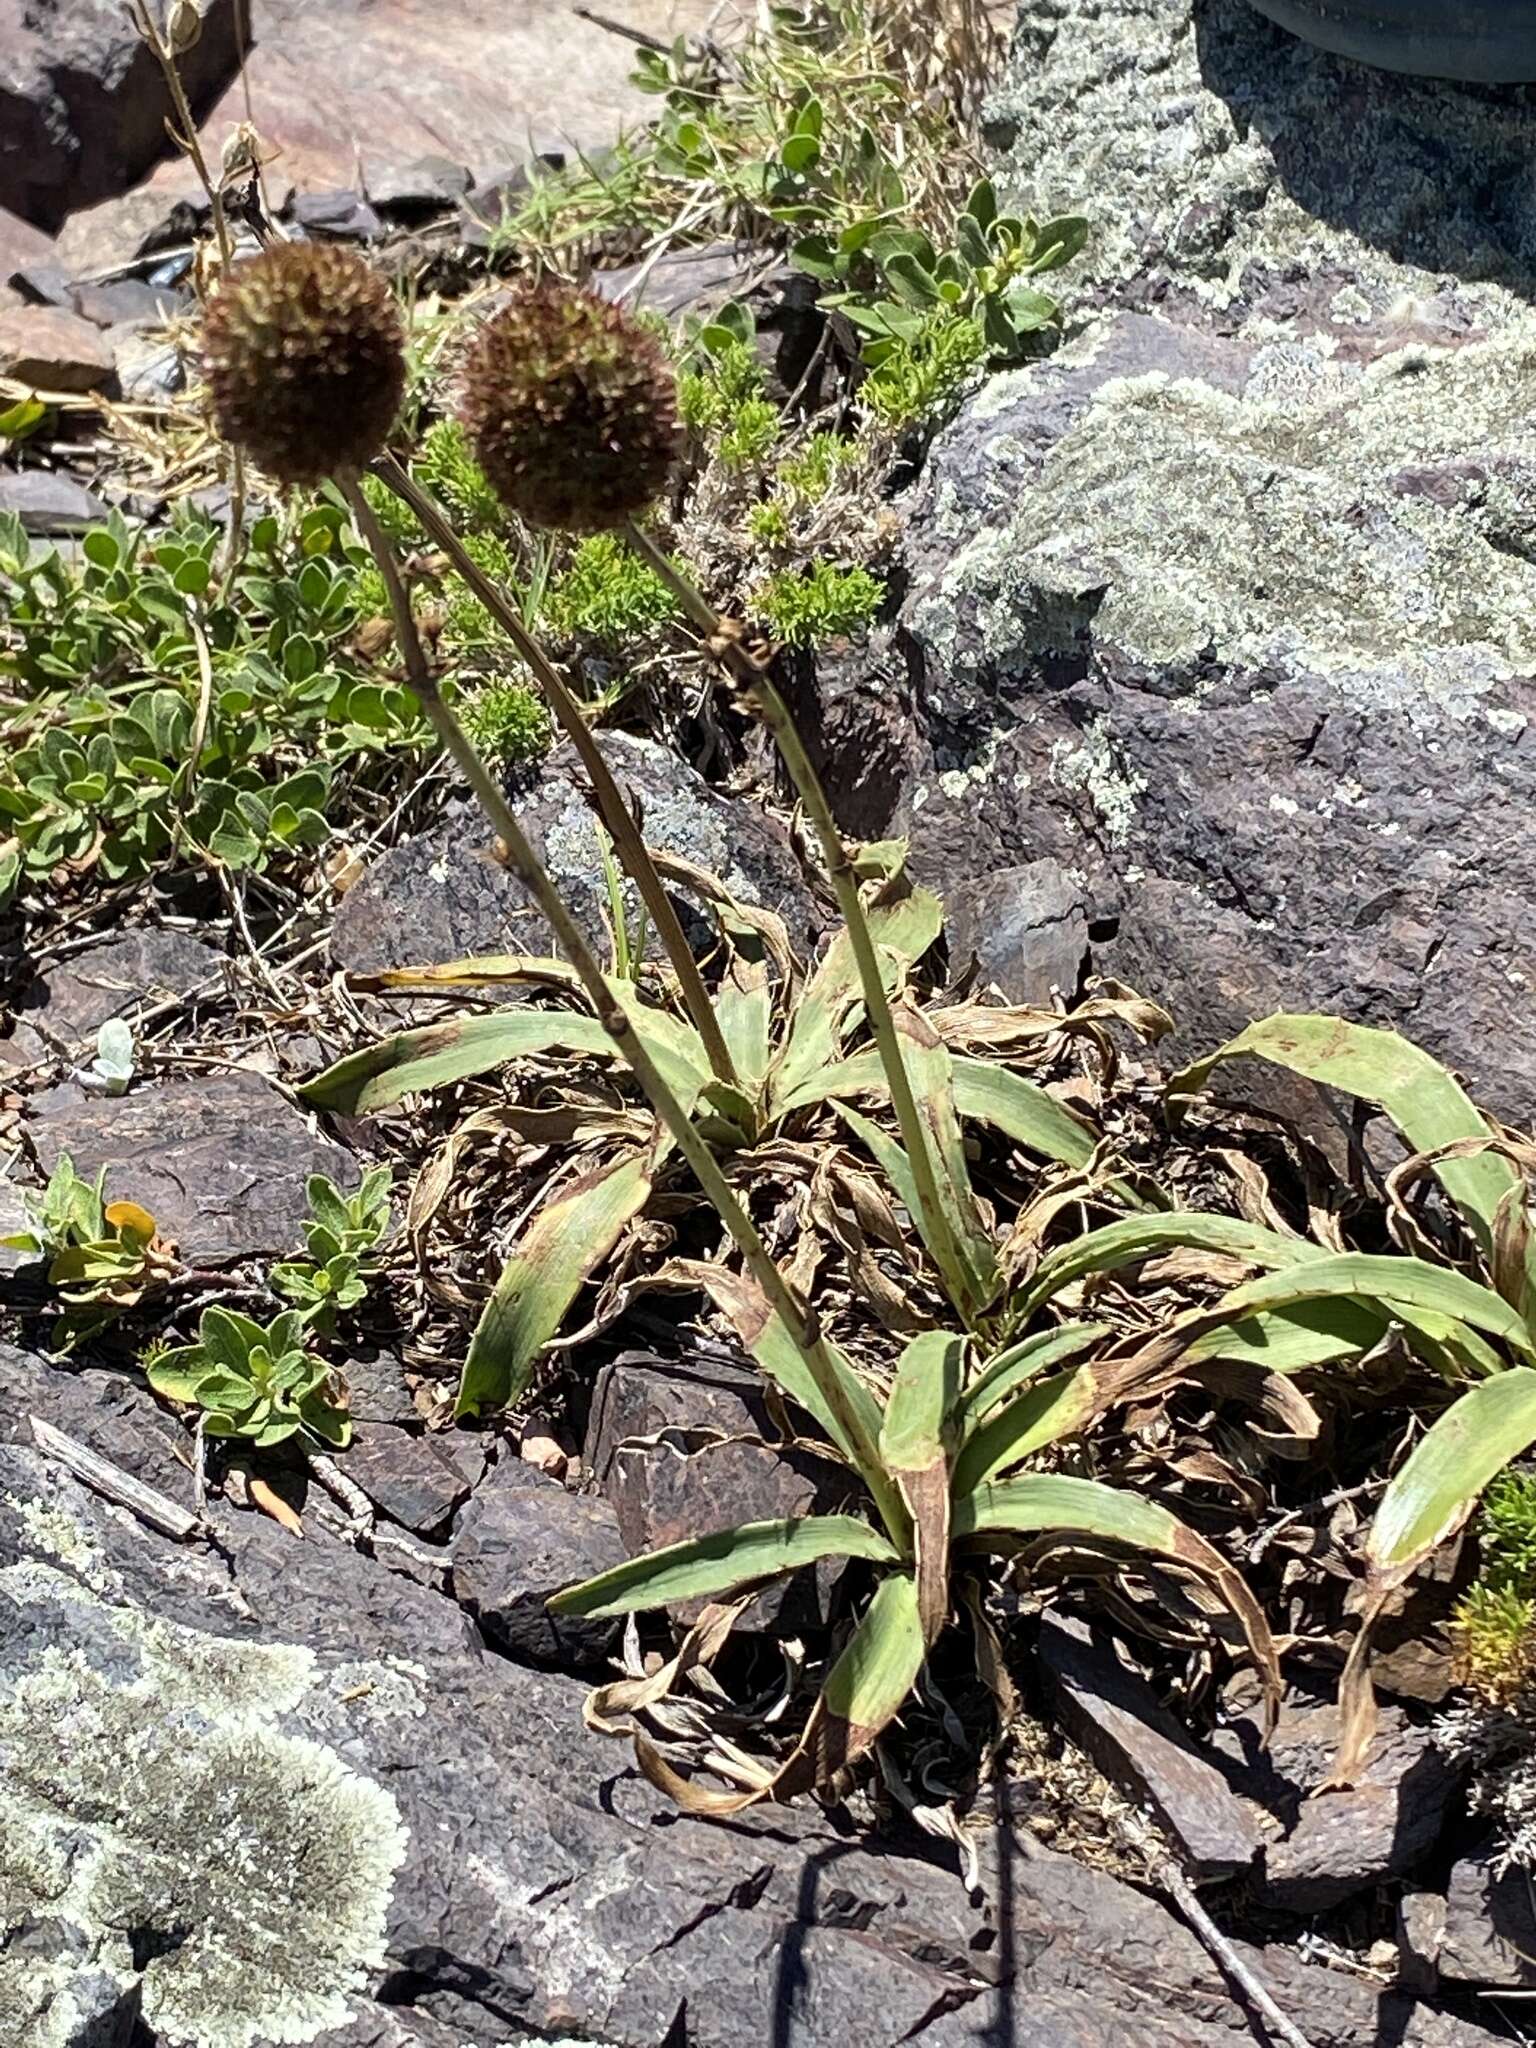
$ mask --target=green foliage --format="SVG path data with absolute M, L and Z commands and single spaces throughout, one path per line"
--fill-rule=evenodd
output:
M 683 425 L 705 440 L 725 467 L 738 472 L 766 465 L 784 430 L 778 410 L 765 396 L 765 377 L 753 345 L 754 322 L 748 309 L 734 304 L 698 331 L 678 374 L 678 412 Z
M 980 324 L 968 315 L 946 310 L 922 314 L 915 328 L 892 339 L 860 389 L 858 402 L 871 420 L 889 432 L 898 433 L 948 415 L 975 382 L 990 353 Z
M 267 1449 L 293 1439 L 322 1448 L 343 1448 L 351 1438 L 351 1422 L 338 1400 L 326 1362 L 304 1350 L 305 1317 L 297 1310 L 285 1311 L 267 1326 L 215 1305 L 202 1311 L 197 1343 L 153 1354 L 145 1366 L 150 1385 L 163 1397 L 199 1408 L 205 1435 L 243 1440 Z
M 1458 1604 L 1452 1627 L 1461 1681 L 1495 1706 L 1518 1702 L 1536 1676 L 1536 1469 L 1512 1466 L 1493 1479 L 1483 1498 L 1477 1524 L 1481 1556 L 1480 1575 Z
M 325 1175 L 312 1175 L 306 1186 L 310 1215 L 303 1226 L 309 1257 L 273 1265 L 268 1279 L 275 1293 L 296 1304 L 304 1322 L 328 1331 L 337 1313 L 349 1311 L 363 1302 L 380 1265 L 374 1254 L 389 1229 L 391 1168 L 383 1166 L 368 1170 L 356 1191 L 345 1195 Z
M 66 1342 L 90 1333 L 135 1303 L 175 1263 L 157 1247 L 154 1217 L 133 1202 L 106 1202 L 104 1171 L 93 1184 L 80 1178 L 69 1155 L 62 1153 L 42 1194 L 23 1197 L 29 1227 L 0 1241 L 5 1247 L 48 1259 L 48 1277 L 63 1303 Z
M 10 676 L 26 701 L 0 772 L 0 879 L 11 892 L 66 865 L 78 873 L 93 868 L 109 881 L 136 878 L 171 860 L 256 872 L 324 842 L 339 794 L 389 777 L 395 757 L 419 755 L 431 741 L 412 693 L 359 669 L 346 644 L 373 597 L 360 586 L 358 552 L 339 507 L 323 502 L 289 518 L 257 521 L 231 589 L 223 591 L 214 566 L 221 536 L 211 522 L 191 515 L 151 541 L 117 516 L 84 537 L 82 562 L 67 565 L 53 547 L 36 551 L 14 516 L 0 518 L 0 676 Z
M 669 587 L 614 534 L 600 533 L 586 537 L 576 545 L 563 571 L 551 582 L 540 610 L 540 622 L 558 637 L 606 650 L 620 650 L 642 641 L 679 617 L 678 602 Z
M 1001 213 L 990 179 L 975 185 L 942 250 L 922 229 L 890 225 L 891 211 L 852 223 L 835 237 L 818 232 L 799 239 L 792 252 L 796 265 L 838 289 L 823 296 L 825 304 L 839 307 L 865 338 L 865 360 L 875 368 L 887 359 L 896 343 L 919 340 L 936 320 L 968 321 L 979 330 L 989 354 L 1005 360 L 1018 358 L 1036 335 L 1058 322 L 1058 303 L 1031 281 L 1071 261 L 1086 241 L 1089 223 L 1080 216 L 1064 216 L 1044 222 Z
M 481 754 L 498 767 L 527 765 L 541 758 L 550 745 L 550 720 L 541 699 L 526 685 L 510 677 L 492 676 L 479 682 L 457 708 L 465 729 Z
M 883 582 L 861 567 L 842 568 L 820 559 L 805 572 L 789 571 L 772 576 L 757 593 L 756 608 L 784 643 L 798 647 L 812 647 L 840 637 L 855 637 L 867 631 L 886 596 Z
M 445 418 L 428 428 L 411 463 L 414 476 L 451 512 L 458 527 L 471 533 L 500 533 L 505 525 L 505 515 L 497 496 L 471 451 L 465 430 L 456 419 Z
M 1536 1470 L 1522 1467 L 1505 1470 L 1491 1483 L 1483 1500 L 1479 1527 L 1483 1564 L 1482 1576 L 1488 1584 L 1536 1597 Z
M 832 432 L 823 431 L 811 435 L 803 446 L 786 455 L 778 465 L 776 481 L 781 488 L 810 504 L 815 504 L 825 497 L 854 457 L 853 445 L 842 436 Z

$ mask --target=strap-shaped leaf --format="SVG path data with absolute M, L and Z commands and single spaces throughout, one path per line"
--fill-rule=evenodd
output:
M 1095 1481 L 1054 1474 L 1032 1474 L 1012 1480 L 984 1485 L 954 1500 L 952 1531 L 955 1542 L 970 1538 L 991 1549 L 1021 1537 L 1056 1532 L 1119 1545 L 1186 1566 L 1209 1582 L 1236 1616 L 1273 1699 L 1279 1696 L 1279 1668 L 1273 1641 L 1262 1611 L 1239 1573 L 1210 1545 L 1156 1503 Z
M 1085 1426 L 1100 1405 L 1100 1387 L 1092 1366 L 1084 1366 L 1029 1385 L 1022 1394 L 992 1414 L 968 1435 L 955 1461 L 952 1484 L 957 1497 L 992 1481 L 1036 1451 Z
M 785 1105 L 800 1087 L 836 1060 L 841 1044 L 862 1011 L 860 978 L 846 927 L 839 930 L 799 997 L 792 1024 L 772 1080 L 771 1105 L 774 1116 L 785 1113 Z M 903 983 L 910 968 L 934 942 L 942 928 L 943 912 L 938 897 L 918 888 L 897 901 L 869 906 L 865 912 L 880 964 L 882 982 L 889 994 Z
M 589 1174 L 539 1210 L 506 1263 L 474 1333 L 461 1378 L 455 1412 L 462 1417 L 515 1402 L 526 1389 L 541 1347 L 557 1334 L 579 1289 L 612 1252 L 624 1230 L 650 1197 L 656 1161 L 647 1155 L 632 1157 Z
M 1206 1330 L 1191 1343 L 1182 1356 L 1189 1365 L 1220 1359 L 1247 1362 L 1264 1371 L 1289 1374 L 1371 1350 L 1386 1333 L 1388 1318 L 1364 1304 L 1340 1299 L 1297 1303 L 1283 1309 L 1268 1310 Z
M 715 999 L 716 1016 L 739 1081 L 745 1093 L 756 1098 L 767 1074 L 771 1049 L 772 997 L 768 965 L 765 959 L 751 959 L 738 952 L 732 954 Z
M 1435 1422 L 1391 1480 L 1380 1503 L 1368 1539 L 1367 1554 L 1374 1571 L 1397 1580 L 1408 1573 L 1460 1527 L 1492 1478 L 1536 1441 L 1536 1368 L 1514 1367 L 1469 1389 Z
M 1279 1014 L 1253 1024 L 1227 1044 L 1172 1078 L 1167 1092 L 1172 1099 L 1201 1091 L 1217 1064 L 1247 1054 L 1375 1104 L 1389 1117 L 1414 1152 L 1427 1152 L 1462 1139 L 1489 1137 L 1491 1127 L 1461 1086 L 1439 1062 L 1399 1034 L 1321 1015 Z M 1519 1179 L 1509 1160 L 1491 1152 L 1436 1163 L 1435 1173 L 1486 1251 L 1491 1247 L 1494 1221 L 1501 1199 Z
M 925 1641 L 932 1644 L 947 1618 L 950 1499 L 949 1455 L 952 1417 L 959 1390 L 965 1341 L 948 1331 L 925 1331 L 912 1338 L 903 1349 L 887 1404 L 880 1439 L 881 1459 L 911 1512 L 918 1593 Z
M 517 1058 L 552 1051 L 599 1054 L 612 1051 L 612 1043 L 595 1018 L 573 1013 L 515 1011 L 456 1019 L 386 1037 L 333 1065 L 298 1091 L 309 1106 L 356 1115 L 390 1106 L 409 1095 L 489 1072 Z
M 681 1601 L 719 1596 L 761 1580 L 777 1577 L 828 1557 L 860 1558 L 879 1563 L 897 1563 L 897 1554 L 883 1534 L 853 1516 L 814 1516 L 744 1524 L 663 1548 L 631 1560 L 553 1596 L 546 1604 L 553 1613 L 590 1618 L 620 1616 Z
M 929 1152 L 934 1163 L 939 1200 L 960 1255 L 962 1268 L 944 1275 L 959 1306 L 968 1319 L 991 1303 L 997 1292 L 998 1272 L 995 1247 L 979 1216 L 970 1180 L 953 1087 L 951 1054 L 933 1026 L 913 1004 L 903 1003 L 894 1008 L 896 1032 Z M 937 1259 L 945 1247 L 929 1246 Z
M 1045 1257 L 1022 1293 L 1010 1302 L 1010 1308 L 1022 1321 L 1063 1287 L 1086 1276 L 1113 1272 L 1169 1249 L 1186 1248 L 1239 1258 L 1263 1268 L 1283 1268 L 1328 1257 L 1321 1247 L 1239 1219 L 1195 1212 L 1168 1212 L 1126 1218 L 1074 1239 Z
M 1286 1271 L 1272 1272 L 1229 1293 L 1216 1313 L 1222 1318 L 1241 1318 L 1256 1310 L 1283 1308 L 1302 1302 L 1338 1299 L 1379 1303 L 1391 1310 L 1426 1311 L 1489 1333 L 1529 1356 L 1536 1346 L 1520 1314 L 1492 1291 L 1456 1272 L 1409 1257 L 1349 1253 L 1325 1256 Z
M 965 1392 L 960 1403 L 960 1426 L 962 1439 L 1023 1384 L 1078 1355 L 1112 1332 L 1109 1325 L 1094 1323 L 1070 1323 L 1040 1331 L 997 1354 Z

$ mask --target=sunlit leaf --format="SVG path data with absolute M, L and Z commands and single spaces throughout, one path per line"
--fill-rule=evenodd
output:
M 1460 1528 L 1486 1486 L 1508 1463 L 1536 1442 L 1536 1368 L 1513 1367 L 1471 1388 L 1434 1423 L 1390 1482 L 1378 1508 L 1368 1540 L 1367 1555 L 1375 1571 L 1399 1578 Z
M 1093 1416 L 1100 1402 L 1100 1390 L 1092 1366 L 1086 1366 L 1033 1383 L 1008 1404 L 996 1410 L 968 1435 L 955 1461 L 952 1482 L 957 1497 L 995 1479 L 1033 1453 L 1082 1428 Z
M 1536 1346 L 1519 1313 L 1488 1289 L 1454 1271 L 1405 1256 L 1385 1256 L 1350 1253 L 1325 1256 L 1284 1271 L 1272 1272 L 1229 1293 L 1216 1313 L 1238 1319 L 1256 1310 L 1284 1308 L 1300 1302 L 1340 1299 L 1379 1303 L 1390 1309 L 1425 1310 L 1487 1332 L 1529 1356 Z
M 885 1537 L 867 1523 L 850 1516 L 813 1516 L 741 1525 L 675 1544 L 629 1561 L 553 1596 L 547 1603 L 553 1613 L 590 1618 L 619 1616 L 676 1602 L 714 1596 L 833 1557 L 896 1563 L 898 1555 Z
M 925 1331 L 909 1340 L 899 1360 L 880 1436 L 880 1455 L 912 1515 L 918 1595 L 925 1640 L 932 1644 L 947 1617 L 950 1496 L 949 1457 L 952 1412 L 958 1396 L 965 1342 L 946 1331 Z

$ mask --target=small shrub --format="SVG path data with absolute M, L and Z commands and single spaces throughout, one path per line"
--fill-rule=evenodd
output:
M 757 609 L 782 641 L 793 647 L 812 647 L 836 638 L 858 636 L 868 629 L 885 597 L 885 584 L 862 567 L 841 568 L 827 561 L 818 561 L 806 572 L 787 572 L 770 578 L 757 594 Z
M 563 573 L 551 584 L 541 608 L 541 619 L 559 636 L 605 648 L 622 648 L 678 618 L 678 604 L 669 587 L 613 535 L 605 533 L 588 536 L 576 546 Z
M 529 687 L 507 676 L 486 678 L 459 706 L 460 719 L 476 746 L 488 760 L 501 767 L 523 766 L 541 758 L 550 745 L 550 720 L 542 702 Z
M 200 1409 L 203 1429 L 208 1436 L 244 1439 L 258 1448 L 269 1448 L 295 1438 L 320 1448 L 341 1448 L 351 1440 L 351 1421 L 336 1395 L 327 1363 L 304 1349 L 305 1317 L 297 1310 L 287 1311 L 265 1326 L 230 1310 L 211 1306 L 203 1311 L 196 1344 L 150 1354 L 145 1363 L 148 1382 L 163 1397 Z

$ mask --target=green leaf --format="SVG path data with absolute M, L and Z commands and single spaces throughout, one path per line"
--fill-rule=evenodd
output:
M 1189 1248 L 1241 1259 L 1264 1268 L 1282 1268 L 1328 1257 L 1321 1247 L 1239 1219 L 1196 1212 L 1170 1212 L 1125 1218 L 1068 1242 L 1044 1258 L 1022 1294 L 1010 1302 L 1010 1309 L 1023 1321 L 1054 1294 L 1082 1277 L 1115 1271 L 1171 1248 Z
M 944 1245 L 929 1244 L 960 1310 L 969 1317 L 984 1308 L 997 1293 L 998 1273 L 994 1243 L 981 1221 L 972 1190 L 952 1083 L 951 1054 L 933 1026 L 913 1004 L 898 1005 L 893 1015 L 901 1054 L 935 1171 L 938 1199 L 963 1261 L 959 1270 L 947 1272 Z
M 955 1461 L 952 1484 L 957 1498 L 993 1480 L 1035 1452 L 1084 1427 L 1096 1411 L 1101 1392 L 1092 1367 L 1086 1366 L 1036 1382 L 971 1431 Z
M 1488 1332 L 1529 1356 L 1536 1351 L 1536 1343 L 1518 1312 L 1488 1289 L 1451 1270 L 1408 1257 L 1349 1254 L 1323 1256 L 1287 1271 L 1273 1272 L 1228 1294 L 1216 1314 L 1238 1318 L 1257 1310 L 1288 1307 L 1299 1302 L 1340 1299 L 1380 1303 L 1391 1311 L 1425 1310 Z
M 472 1338 L 457 1397 L 456 1414 L 462 1417 L 515 1402 L 526 1390 L 540 1348 L 558 1332 L 579 1289 L 610 1254 L 625 1229 L 649 1198 L 653 1182 L 653 1162 L 639 1155 L 588 1175 L 540 1210 L 507 1261 Z
M 1055 299 L 1026 285 L 1016 284 L 1007 290 L 1002 300 L 1008 325 L 1013 335 L 1018 336 L 1039 331 L 1055 323 L 1061 310 Z
M 1385 1334 L 1388 1319 L 1371 1309 L 1349 1300 L 1302 1302 L 1283 1309 L 1266 1311 L 1204 1332 L 1182 1353 L 1187 1365 L 1215 1359 L 1230 1359 L 1249 1363 L 1261 1370 L 1289 1374 L 1371 1350 Z
M 983 178 L 973 187 L 966 204 L 965 215 L 976 222 L 984 230 L 988 229 L 997 218 L 997 203 L 995 187 L 990 178 Z
M 878 1442 L 882 1460 L 911 1514 L 918 1600 L 924 1640 L 933 1643 L 947 1618 L 950 1499 L 949 1459 L 951 1416 L 958 1396 L 965 1340 L 946 1331 L 927 1331 L 914 1336 L 903 1349 Z
M 1391 1120 L 1413 1152 L 1427 1152 L 1463 1139 L 1490 1137 L 1490 1126 L 1465 1091 L 1438 1061 L 1395 1032 L 1355 1025 L 1331 1016 L 1281 1013 L 1254 1024 L 1218 1050 L 1172 1078 L 1167 1091 L 1170 1100 L 1201 1092 L 1217 1064 L 1247 1054 L 1374 1104 Z M 1485 1252 L 1491 1247 L 1493 1224 L 1500 1200 L 1519 1180 L 1511 1162 L 1489 1151 L 1469 1158 L 1441 1161 L 1434 1169 L 1443 1187 L 1461 1211 Z
M 1030 267 L 1036 273 L 1058 268 L 1080 253 L 1090 234 L 1090 223 L 1085 217 L 1069 215 L 1053 218 L 1038 228 L 1035 237 L 1035 250 Z
M 0 440 L 19 442 L 32 435 L 47 417 L 48 407 L 44 402 L 35 398 L 24 398 L 0 412 Z M 5 553 L 14 561 L 19 556 L 8 547 Z
M 1374 1519 L 1366 1552 L 1375 1572 L 1399 1581 L 1461 1526 L 1490 1480 L 1536 1441 L 1536 1368 L 1513 1367 L 1471 1388 L 1435 1422 L 1388 1485 Z
M 612 1053 L 612 1042 L 596 1019 L 571 1013 L 513 1011 L 486 1016 L 466 1017 L 388 1037 L 338 1062 L 298 1091 L 308 1105 L 354 1115 L 390 1106 L 408 1095 L 491 1071 L 517 1058 L 552 1051 L 591 1054 Z
M 895 1564 L 899 1557 L 887 1539 L 870 1525 L 852 1516 L 812 1516 L 742 1525 L 685 1541 L 634 1559 L 553 1596 L 546 1604 L 553 1613 L 591 1618 L 620 1616 L 681 1601 L 718 1596 L 763 1579 L 776 1577 L 827 1557 L 858 1558 Z
M 997 1407 L 1012 1396 L 1016 1388 L 1112 1334 L 1109 1324 L 1069 1323 L 1038 1332 L 997 1354 L 962 1396 L 958 1416 L 962 1441 Z
M 865 1754 L 906 1703 L 923 1665 L 926 1643 L 915 1581 L 902 1572 L 883 1578 L 856 1629 L 829 1674 L 806 1738 L 816 1757 L 818 1782 Z
M 1268 1626 L 1244 1580 L 1216 1550 L 1164 1509 L 1147 1500 L 1095 1481 L 1054 1474 L 1034 1474 L 982 1486 L 954 1500 L 952 1527 L 954 1540 L 973 1539 L 989 1549 L 1032 1535 L 1056 1532 L 1109 1542 L 1180 1564 L 1208 1580 L 1237 1616 L 1268 1687 L 1278 1692 L 1278 1664 Z
M 772 1081 L 772 1109 L 775 1116 L 784 1114 L 795 1092 L 835 1061 L 842 1041 L 863 1013 L 861 985 L 847 928 L 840 928 L 798 999 L 791 1026 Z M 916 890 L 894 903 L 872 906 L 866 914 L 880 963 L 882 983 L 889 995 L 904 981 L 909 970 L 935 942 L 943 926 L 943 905 L 930 891 Z M 809 1100 L 823 1100 L 825 1095 L 812 1095 Z
M 754 1099 L 762 1087 L 771 1057 L 772 994 L 767 963 L 733 952 L 713 1004 L 721 1032 L 742 1087 Z
M 936 304 L 940 296 L 938 282 L 932 271 L 921 264 L 911 254 L 895 253 L 884 264 L 884 274 L 888 285 L 900 301 L 920 311 Z

